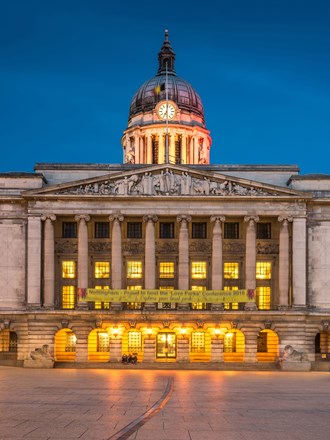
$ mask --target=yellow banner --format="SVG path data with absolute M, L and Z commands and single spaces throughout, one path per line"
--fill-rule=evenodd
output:
M 78 300 L 86 302 L 143 302 L 141 303 L 150 302 L 187 303 L 201 302 L 204 303 L 224 303 L 231 302 L 242 303 L 255 301 L 255 291 L 244 289 L 232 291 L 218 290 L 206 290 L 202 291 L 190 290 L 137 290 L 93 289 L 83 289 L 79 288 L 78 291 Z

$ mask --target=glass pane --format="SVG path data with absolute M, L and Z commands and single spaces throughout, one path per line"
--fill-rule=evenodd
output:
M 62 278 L 69 279 L 74 279 L 76 276 L 75 262 L 73 261 L 62 261 Z

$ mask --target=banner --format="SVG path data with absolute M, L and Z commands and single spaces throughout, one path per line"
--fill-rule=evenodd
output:
M 221 303 L 234 302 L 238 303 L 255 302 L 255 292 L 253 289 L 249 290 L 245 289 L 228 291 L 222 290 L 205 290 L 201 291 L 193 290 L 132 290 L 100 289 L 86 289 L 78 288 L 78 300 L 86 302 L 136 302 L 141 303 L 150 302 L 159 303 L 163 302 L 172 303 L 192 303 L 196 302 L 209 303 Z

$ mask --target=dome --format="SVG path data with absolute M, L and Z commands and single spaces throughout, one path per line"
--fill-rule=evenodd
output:
M 168 39 L 168 32 L 165 30 L 165 40 L 158 56 L 159 64 L 157 75 L 147 81 L 140 87 L 131 100 L 129 116 L 129 122 L 133 117 L 142 113 L 152 111 L 159 101 L 167 99 L 174 101 L 182 112 L 192 113 L 200 117 L 203 123 L 203 127 L 205 127 L 204 115 L 204 111 L 201 98 L 189 82 L 176 75 L 174 67 L 175 54 Z

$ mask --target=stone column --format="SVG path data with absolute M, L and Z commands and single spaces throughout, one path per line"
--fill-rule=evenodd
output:
M 251 328 L 241 328 L 240 330 L 244 333 L 245 339 L 245 354 L 244 359 L 245 363 L 256 363 L 257 361 L 257 338 L 259 333 L 259 329 Z
M 40 295 L 41 291 L 41 220 L 40 216 L 28 216 L 27 239 L 27 306 L 33 308 L 40 307 L 41 299 Z
M 169 143 L 169 163 L 176 163 L 175 150 L 175 134 L 173 133 L 170 134 Z
M 288 307 L 289 303 L 289 271 L 290 267 L 289 250 L 289 235 L 288 222 L 292 222 L 292 217 L 285 217 L 281 216 L 277 219 L 281 224 L 279 240 L 279 303 L 278 308 L 280 309 Z
M 90 215 L 78 215 L 74 217 L 78 224 L 78 288 L 88 288 L 88 232 L 87 223 L 90 219 Z
M 182 164 L 186 164 L 188 163 L 187 158 L 187 135 L 185 134 L 182 135 L 181 153 L 181 158 Z
M 146 138 L 147 138 L 147 150 L 146 152 L 147 164 L 151 164 L 153 163 L 152 156 L 152 135 L 150 134 L 148 134 Z
M 122 289 L 122 238 L 121 227 L 120 223 L 124 221 L 124 216 L 119 214 L 115 214 L 110 216 L 109 217 L 109 221 L 113 222 L 112 229 L 111 262 L 112 285 L 112 289 Z M 110 304 L 112 309 L 121 309 L 123 304 L 114 302 Z
M 222 335 L 217 336 L 219 337 L 212 337 L 211 340 L 211 362 L 224 362 L 223 350 L 224 344 L 224 336 Z
M 133 163 L 138 164 L 140 163 L 140 139 L 138 135 L 135 135 L 134 140 L 134 144 L 135 162 Z
M 302 308 L 306 307 L 306 247 L 307 243 L 306 238 L 306 218 L 293 218 L 292 245 L 292 270 L 293 292 L 293 307 Z
M 251 290 L 256 290 L 256 224 L 259 220 L 259 216 L 246 216 L 243 221 L 248 222 L 246 237 L 246 243 L 245 266 L 246 269 L 245 274 L 245 281 L 246 289 Z M 256 303 L 245 303 L 245 309 L 250 310 L 256 310 Z
M 154 215 L 146 215 L 142 218 L 146 223 L 145 251 L 145 266 L 144 270 L 145 276 L 145 289 L 149 289 L 151 290 L 156 288 L 156 260 L 155 237 L 155 223 L 159 219 Z M 145 306 L 146 309 L 156 309 L 156 303 L 146 303 Z
M 188 337 L 183 337 L 181 338 L 177 338 L 177 362 L 182 363 L 188 363 L 190 362 L 189 357 L 189 341 Z
M 56 215 L 50 215 L 46 214 L 41 217 L 41 220 L 45 222 L 44 225 L 44 283 L 44 293 L 43 306 L 47 308 L 54 308 L 55 270 L 55 265 L 54 258 L 55 260 L 54 249 L 54 228 L 53 223 L 56 219 Z
M 223 269 L 222 246 L 222 224 L 225 220 L 225 216 L 212 216 L 210 220 L 214 223 L 212 238 L 212 290 L 222 290 L 223 286 Z M 211 310 L 223 310 L 223 304 L 211 304 Z
M 189 283 L 190 279 L 189 274 L 189 245 L 188 224 L 191 220 L 191 216 L 183 215 L 177 216 L 177 220 L 180 224 L 179 241 L 179 251 L 178 276 L 179 274 L 178 282 L 178 286 L 179 290 L 189 290 Z M 189 304 L 179 304 L 177 308 L 186 310 L 189 308 Z
M 164 137 L 163 133 L 160 133 L 158 137 L 158 163 L 161 164 L 165 163 L 165 144 Z

